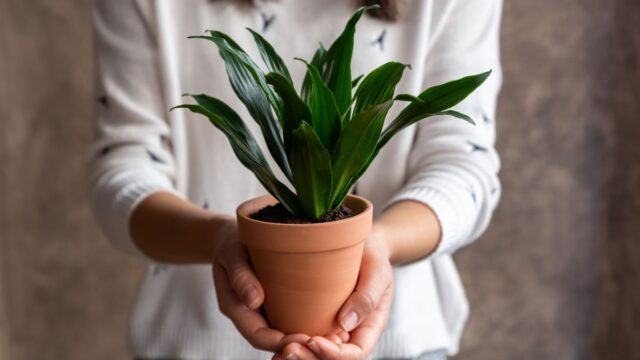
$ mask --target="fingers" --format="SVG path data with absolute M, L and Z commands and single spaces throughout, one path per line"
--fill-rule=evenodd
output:
M 264 291 L 251 266 L 246 249 L 241 243 L 237 242 L 230 245 L 216 261 L 224 268 L 233 290 L 246 306 L 252 309 L 256 309 L 260 307 L 264 300 Z
M 350 338 L 350 334 L 348 332 L 342 331 L 341 332 L 337 334 L 340 339 L 343 343 L 349 342 Z
M 347 300 L 340 311 L 339 316 L 340 323 L 345 332 L 349 332 L 356 328 L 359 324 L 373 312 L 386 289 L 392 281 L 392 275 L 390 266 L 388 262 L 372 257 L 364 256 L 357 285 L 355 291 Z
M 376 308 L 364 322 L 352 332 L 351 336 L 350 343 L 356 346 L 366 354 L 368 354 L 372 351 L 388 322 L 390 308 L 392 303 L 393 285 L 390 284 L 383 294 Z
M 299 341 L 303 342 L 307 340 L 309 336 L 301 335 L 296 335 L 286 336 L 281 332 L 270 328 L 265 320 L 260 313 L 247 307 L 239 298 L 234 290 L 231 286 L 224 268 L 217 263 L 213 265 L 213 274 L 217 300 L 221 312 L 231 320 L 239 331 L 253 347 L 264 350 L 275 352 L 280 350 L 288 341 Z
M 298 360 L 308 360 L 306 359 L 314 360 L 318 359 L 310 348 L 308 348 L 308 342 L 311 338 L 305 335 L 301 336 L 295 338 L 286 337 L 282 342 L 288 344 L 283 347 L 281 352 L 274 354 L 271 360 L 289 360 L 294 358 Z M 337 344 L 341 344 L 349 340 L 349 334 L 345 332 L 342 332 L 338 334 L 332 334 L 325 336 L 326 339 Z
M 306 345 L 318 359 L 325 360 L 356 360 L 365 359 L 366 357 L 363 351 L 359 347 L 354 344 L 347 343 L 345 344 L 337 344 L 324 337 L 315 336 L 308 341 Z
M 293 342 L 305 343 L 309 339 L 308 335 L 298 334 L 286 335 L 279 331 L 270 328 L 263 316 L 256 309 L 260 307 L 264 299 L 264 292 L 250 265 L 246 250 L 242 244 L 235 243 L 226 248 L 213 265 L 213 277 L 220 311 L 232 321 L 238 330 L 254 348 L 275 352 L 279 351 L 287 344 Z
M 319 360 L 319 358 L 306 346 L 296 342 L 287 345 L 282 349 L 281 355 L 283 360 Z
M 392 286 L 390 285 L 385 291 L 380 300 L 376 308 L 353 332 L 349 343 L 336 343 L 332 341 L 327 337 L 314 336 L 308 341 L 306 345 L 314 354 L 319 360 L 358 360 L 365 359 L 369 356 L 382 333 L 387 323 L 392 296 Z
M 340 344 L 344 342 L 341 337 L 336 334 L 329 334 L 331 335 L 327 335 L 324 337 L 331 341 L 337 344 Z

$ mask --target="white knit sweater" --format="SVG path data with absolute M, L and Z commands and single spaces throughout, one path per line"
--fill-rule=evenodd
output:
M 246 26 L 258 30 L 272 43 L 290 67 L 295 84 L 300 84 L 305 68 L 292 57 L 310 58 L 319 41 L 329 46 L 356 7 L 351 0 L 298 0 L 258 1 L 255 7 L 243 7 L 232 1 L 184 0 L 141 0 L 129 1 L 97 0 L 93 11 L 97 55 L 96 134 L 90 156 L 91 194 L 97 217 L 109 239 L 121 247 L 150 263 L 132 310 L 130 333 L 133 354 L 147 358 L 214 359 L 265 359 L 270 355 L 253 349 L 218 310 L 209 266 L 179 266 L 155 264 L 136 249 L 129 236 L 128 221 L 132 211 L 140 201 L 153 192 L 170 191 L 215 212 L 233 214 L 238 203 L 265 193 L 258 181 L 236 159 L 224 135 L 202 118 L 184 111 L 167 112 L 170 107 L 182 102 L 181 93 L 208 93 L 229 103 L 246 121 L 261 147 L 268 153 L 257 127 L 231 89 L 221 59 L 212 43 L 185 38 L 211 28 L 228 33 L 257 60 L 258 55 Z M 476 92 L 456 108 L 475 119 L 477 127 L 453 118 L 430 118 L 401 132 L 384 148 L 357 185 L 357 192 L 374 203 L 374 216 L 391 203 L 404 199 L 418 200 L 435 210 L 444 234 L 435 253 L 429 257 L 395 269 L 395 292 L 388 326 L 372 357 L 412 357 L 429 350 L 445 348 L 455 354 L 468 313 L 468 305 L 451 253 L 477 238 L 485 230 L 500 196 L 499 161 L 494 148 L 496 99 L 501 81 L 498 38 L 501 9 L 501 0 L 412 0 L 409 10 L 399 22 L 391 23 L 365 16 L 358 25 L 353 63 L 353 75 L 362 74 L 387 61 L 395 60 L 413 65 L 397 88 L 398 92 L 417 94 L 428 86 L 493 69 L 493 74 Z M 388 121 L 404 106 L 400 102 L 391 110 Z M 271 168 L 284 180 L 275 163 L 270 160 Z

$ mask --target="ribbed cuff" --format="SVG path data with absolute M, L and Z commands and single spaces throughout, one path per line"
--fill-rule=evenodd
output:
M 436 256 L 444 253 L 450 254 L 458 248 L 464 240 L 464 233 L 461 228 L 462 227 L 458 220 L 465 215 L 457 213 L 454 202 L 437 189 L 429 187 L 416 186 L 403 189 L 391 198 L 384 207 L 385 208 L 396 202 L 403 200 L 410 200 L 417 201 L 426 205 L 434 212 L 441 227 L 441 237 L 437 247 L 432 256 Z
M 121 248 L 131 254 L 147 259 L 149 258 L 139 250 L 134 243 L 131 237 L 129 223 L 131 215 L 137 206 L 150 195 L 157 192 L 169 192 L 181 197 L 184 197 L 174 189 L 171 183 L 167 178 L 160 176 L 151 176 L 137 172 L 135 173 L 123 174 L 113 181 L 121 184 L 121 188 L 112 199 L 110 215 L 110 229 L 105 229 L 109 237 Z

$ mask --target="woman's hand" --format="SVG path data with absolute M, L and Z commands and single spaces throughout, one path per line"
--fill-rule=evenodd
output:
M 300 360 L 364 360 L 369 356 L 387 324 L 393 291 L 393 277 L 389 249 L 384 236 L 374 227 L 372 234 L 366 242 L 358 281 L 354 292 L 344 304 L 338 317 L 343 329 L 351 334 L 342 333 L 337 336 L 328 337 L 315 336 L 309 339 L 306 343 L 296 342 L 286 345 L 280 353 L 275 355 L 273 359 Z
M 293 342 L 304 343 L 309 340 L 309 336 L 300 334 L 288 335 L 269 327 L 265 319 L 259 310 L 264 300 L 264 291 L 255 274 L 250 264 L 246 247 L 238 240 L 236 219 L 230 217 L 224 225 L 216 227 L 216 232 L 214 237 L 217 241 L 213 253 L 213 262 L 212 270 L 217 299 L 220 311 L 231 320 L 242 335 L 254 348 L 274 352 L 280 351 L 287 344 Z

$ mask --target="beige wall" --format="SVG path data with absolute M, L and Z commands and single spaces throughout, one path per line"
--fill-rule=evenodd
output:
M 7 320 L 0 322 L 0 346 L 0 360 L 62 359 L 124 359 L 126 344 L 126 318 L 137 280 L 141 272 L 141 265 L 114 250 L 99 233 L 87 202 L 87 188 L 84 171 L 85 151 L 91 138 L 92 74 L 91 34 L 89 26 L 88 1 L 44 1 L 0 0 L 0 57 L 2 74 L 0 78 L 2 163 L 1 216 L 3 220 L 0 247 L 0 304 Z
M 480 241 L 458 253 L 457 257 L 473 308 L 459 359 L 640 359 L 640 303 L 640 263 L 633 257 L 640 255 L 640 244 L 636 239 L 640 225 L 640 148 L 637 144 L 640 137 L 640 94 L 637 83 L 640 79 L 640 3 L 636 0 L 506 0 L 503 33 L 504 91 L 500 101 L 498 146 L 503 162 L 504 197 L 490 229 Z M 142 264 L 112 249 L 96 228 L 86 198 L 86 186 L 83 172 L 84 152 L 91 137 L 92 76 L 91 41 L 87 0 L 28 1 L 0 0 L 0 157 L 2 173 L 0 189 L 0 359 L 126 359 L 126 318 Z

